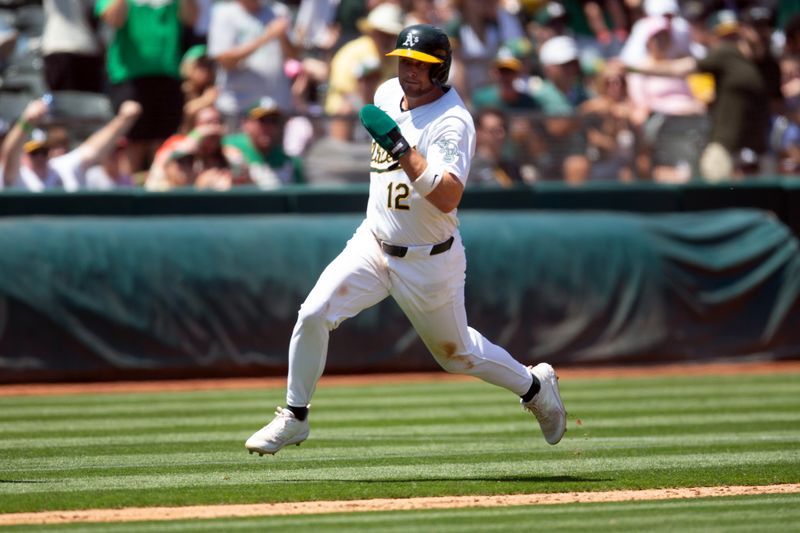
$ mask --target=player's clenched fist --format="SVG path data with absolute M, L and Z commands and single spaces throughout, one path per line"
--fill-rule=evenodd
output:
M 377 144 L 381 146 L 393 159 L 397 160 L 410 150 L 410 145 L 401 133 L 397 123 L 386 113 L 375 105 L 369 104 L 362 107 L 359 113 L 360 120 Z

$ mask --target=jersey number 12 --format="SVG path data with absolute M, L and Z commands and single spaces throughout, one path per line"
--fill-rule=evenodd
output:
M 406 202 L 410 194 L 410 189 L 408 185 L 404 183 L 396 183 L 390 182 L 388 185 L 388 192 L 387 207 L 390 209 L 405 210 L 409 210 L 410 206 Z

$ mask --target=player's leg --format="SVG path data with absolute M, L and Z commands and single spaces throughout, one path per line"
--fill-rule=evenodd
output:
M 300 308 L 289 346 L 289 370 L 287 392 L 287 408 L 278 408 L 274 420 L 257 432 L 247 440 L 246 447 L 253 453 L 275 453 L 288 444 L 298 444 L 308 438 L 309 426 L 307 418 L 310 401 L 325 365 L 330 331 L 336 328 L 342 321 L 379 302 L 388 296 L 388 277 L 374 238 L 367 230 L 366 236 L 361 227 L 356 233 L 339 256 L 332 261 L 324 271 Z
M 535 414 L 548 442 L 556 444 L 566 429 L 566 412 L 561 401 L 556 375 L 551 366 L 545 363 L 532 367 L 526 367 L 514 358 L 503 348 L 491 342 L 476 330 L 468 326 L 464 302 L 465 257 L 458 238 L 449 252 L 435 256 L 393 261 L 391 265 L 392 294 L 437 362 L 449 372 L 471 375 L 498 386 L 506 388 L 521 397 L 521 404 Z
M 532 378 L 527 368 L 511 356 L 505 349 L 492 343 L 475 330 L 468 327 L 464 303 L 464 282 L 463 253 L 459 259 L 458 241 L 449 252 L 421 260 L 414 258 L 392 260 L 390 277 L 392 281 L 391 294 L 396 300 L 435 359 L 448 372 L 472 375 L 490 383 L 508 389 L 521 397 L 531 388 Z
M 327 353 L 330 331 L 338 327 L 343 321 L 380 302 L 389 295 L 389 278 L 374 238 L 368 231 L 366 236 L 359 230 L 343 251 L 324 271 L 300 308 L 289 346 L 289 371 L 287 393 L 287 404 L 291 406 L 307 406 L 310 402 L 318 380 L 324 369 Z

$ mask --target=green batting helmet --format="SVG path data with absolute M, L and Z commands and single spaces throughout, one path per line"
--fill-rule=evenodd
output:
M 400 32 L 397 39 L 395 50 L 389 52 L 387 56 L 405 57 L 432 64 L 430 71 L 431 81 L 439 85 L 444 85 L 448 79 L 452 56 L 452 51 L 448 37 L 440 28 L 426 24 L 418 24 L 407 27 Z

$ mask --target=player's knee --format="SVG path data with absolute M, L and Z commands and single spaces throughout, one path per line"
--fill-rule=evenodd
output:
M 334 328 L 334 326 L 329 320 L 325 312 L 324 307 L 314 306 L 308 306 L 304 304 L 299 310 L 297 319 L 296 328 L 303 329 L 309 328 L 312 329 L 322 329 L 322 328 L 330 330 Z
M 461 354 L 451 350 L 445 349 L 438 353 L 434 353 L 435 358 L 443 369 L 449 373 L 460 374 L 469 374 L 473 372 L 475 367 L 475 359 L 469 354 Z
M 474 371 L 474 363 L 467 359 L 456 361 L 448 360 L 440 363 L 443 369 L 449 373 L 458 374 L 472 374 Z

